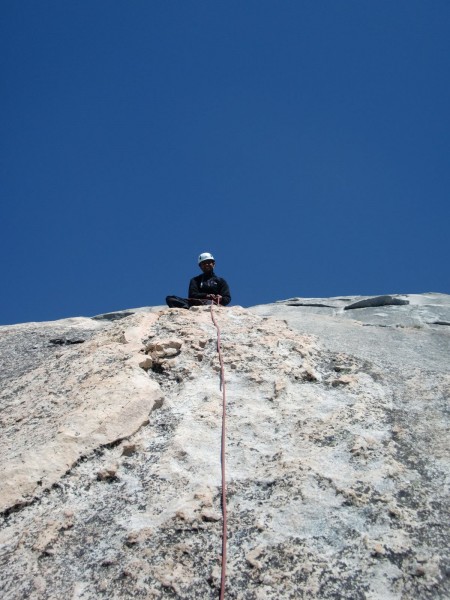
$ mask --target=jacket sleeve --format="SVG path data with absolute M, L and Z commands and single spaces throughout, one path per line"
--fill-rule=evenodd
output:
M 219 293 L 222 297 L 221 304 L 225 306 L 229 304 L 231 301 L 231 297 L 229 287 L 226 281 L 225 280 L 221 278 L 220 283 L 220 289 Z
M 188 297 L 190 298 L 205 299 L 207 296 L 207 294 L 199 291 L 198 284 L 196 278 L 192 278 L 190 281 L 188 293 Z

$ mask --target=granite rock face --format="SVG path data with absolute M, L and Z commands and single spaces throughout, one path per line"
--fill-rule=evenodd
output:
M 450 594 L 448 495 L 449 475 L 450 297 L 440 294 L 291 300 L 245 309 L 238 307 L 214 309 L 221 330 L 227 389 L 228 562 L 226 598 L 330 598 L 366 599 L 447 598 Z M 221 392 L 215 330 L 209 308 L 169 309 L 153 307 L 46 323 L 31 323 L 0 328 L 1 383 L 0 550 L 0 594 L 3 599 L 104 598 L 217 598 L 220 581 L 221 524 L 220 474 Z

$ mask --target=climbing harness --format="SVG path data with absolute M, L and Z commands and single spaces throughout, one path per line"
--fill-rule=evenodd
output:
M 217 348 L 220 366 L 220 388 L 222 392 L 222 425 L 221 448 L 221 461 L 222 483 L 222 510 L 223 520 L 222 543 L 221 587 L 220 596 L 220 600 L 223 600 L 225 591 L 226 565 L 227 535 L 227 506 L 226 502 L 227 498 L 226 490 L 225 461 L 226 431 L 226 386 L 224 368 L 221 346 L 221 332 L 214 315 L 214 299 L 210 306 L 210 312 L 213 323 L 217 331 Z M 216 301 L 218 306 L 220 301 Z

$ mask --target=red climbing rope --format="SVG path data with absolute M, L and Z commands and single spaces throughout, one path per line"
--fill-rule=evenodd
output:
M 223 522 L 222 545 L 221 589 L 220 596 L 220 600 L 223 600 L 225 592 L 226 564 L 227 536 L 227 515 L 225 463 L 226 429 L 226 389 L 224 367 L 221 346 L 221 332 L 214 316 L 214 301 L 212 301 L 210 310 L 212 320 L 217 330 L 217 348 L 220 366 L 220 385 L 222 393 L 222 427 L 221 450 L 222 491 L 222 506 Z

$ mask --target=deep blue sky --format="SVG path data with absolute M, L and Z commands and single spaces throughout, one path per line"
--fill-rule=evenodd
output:
M 355 294 L 450 292 L 450 2 L 446 0 L 220 0 L 79 0 L 71 3 L 58 0 L 2 0 L 0 12 L 0 162 L 2 286 L 0 320 L 2 324 L 96 314 L 131 307 L 162 304 L 167 294 L 186 295 L 189 278 L 197 274 L 196 255 L 209 250 L 217 257 L 216 272 L 229 280 L 234 303 L 246 306 L 294 296 L 315 297 Z

